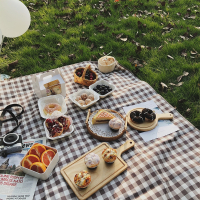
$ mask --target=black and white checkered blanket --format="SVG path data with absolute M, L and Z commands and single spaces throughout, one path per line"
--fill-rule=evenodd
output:
M 100 99 L 96 104 L 91 107 L 92 112 L 100 108 L 111 109 L 115 110 L 125 116 L 125 114 L 122 107 L 135 104 L 141 103 L 146 101 L 153 100 L 163 112 L 171 112 L 174 116 L 173 122 L 180 130 L 164 137 L 147 142 L 144 142 L 137 131 L 129 127 L 126 133 L 119 140 L 108 143 L 113 148 L 117 148 L 125 142 L 129 138 L 135 141 L 135 148 L 127 151 L 121 155 L 128 165 L 128 169 L 98 191 L 92 195 L 89 199 L 102 199 L 106 200 L 118 199 L 122 200 L 127 199 L 150 199 L 154 200 L 159 199 L 183 199 L 187 200 L 200 199 L 199 185 L 200 181 L 200 135 L 198 130 L 182 116 L 161 96 L 157 94 L 153 88 L 145 82 L 132 75 L 128 70 L 123 69 L 119 69 L 109 74 L 103 74 L 97 70 L 96 62 L 90 62 L 96 70 L 100 79 L 104 79 L 116 85 L 117 90 L 110 96 L 104 99 Z M 73 65 L 62 67 L 60 70 L 64 77 L 67 94 L 65 100 L 68 109 L 67 114 L 72 117 L 75 127 L 75 131 L 71 136 L 53 141 L 47 140 L 47 145 L 57 149 L 60 157 L 58 164 L 50 176 L 46 181 L 39 180 L 35 192 L 34 199 L 42 200 L 49 199 L 78 199 L 63 178 L 60 171 L 63 167 L 101 143 L 92 137 L 87 131 L 85 123 L 87 114 L 87 110 L 82 110 L 69 100 L 68 96 L 76 91 L 86 87 L 74 82 L 73 72 L 77 67 L 84 66 L 89 62 L 82 62 Z M 16 132 L 23 135 L 23 139 L 45 137 L 45 131 L 43 125 L 44 119 L 41 118 L 38 107 L 38 98 L 34 92 L 32 86 L 31 75 L 5 81 L 0 83 L 0 110 L 9 104 L 16 103 L 21 104 L 25 109 L 22 120 L 22 125 L 18 128 Z M 1 130 L 0 135 L 2 135 L 15 126 L 15 122 L 9 122 L 4 124 Z

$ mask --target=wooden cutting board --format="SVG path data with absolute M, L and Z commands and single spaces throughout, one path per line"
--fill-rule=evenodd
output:
M 91 195 L 97 191 L 116 177 L 125 170 L 127 169 L 127 165 L 125 161 L 121 158 L 121 154 L 134 146 L 134 144 L 135 144 L 133 140 L 127 140 L 124 144 L 117 149 L 117 157 L 114 163 L 110 164 L 106 163 L 105 162 L 102 157 L 102 151 L 106 148 L 110 148 L 110 146 L 106 143 L 102 143 L 95 148 L 91 150 L 66 166 L 61 169 L 61 173 L 64 178 L 70 186 L 71 188 L 80 200 L 84 200 L 91 196 Z M 74 176 L 82 170 L 85 170 L 89 172 L 91 176 L 91 182 L 89 186 L 87 188 L 83 189 L 78 188 L 74 182 Z M 84 159 L 87 154 L 91 153 L 92 152 L 99 155 L 100 159 L 100 163 L 96 169 L 91 169 L 87 168 L 84 162 Z
M 162 120 L 173 119 L 173 114 L 169 113 L 156 114 L 156 119 L 154 121 L 150 121 L 146 120 L 142 123 L 138 123 L 134 122 L 130 119 L 130 113 L 133 111 L 137 111 L 135 110 L 142 112 L 143 108 L 135 108 L 131 110 L 127 113 L 126 118 L 127 116 L 127 121 L 130 126 L 136 130 L 143 131 L 149 131 L 153 129 L 157 126 L 158 120 Z

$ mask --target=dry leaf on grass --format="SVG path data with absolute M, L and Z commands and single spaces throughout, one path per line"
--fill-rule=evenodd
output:
M 69 54 L 71 55 L 68 55 L 69 59 L 71 59 L 72 60 L 76 58 L 77 57 L 73 54 Z
M 123 42 L 127 41 L 127 38 L 120 38 L 120 40 L 125 41 Z
M 160 83 L 161 87 L 162 92 L 163 91 L 167 89 L 169 87 L 164 83 L 162 82 Z
M 178 77 L 177 78 L 178 83 L 180 80 L 181 82 L 182 77 L 184 76 L 188 76 L 189 74 L 189 72 L 185 72 L 185 71 L 182 73 L 184 74 Z
M 168 55 L 167 56 L 168 58 L 173 59 L 174 59 L 172 56 Z
M 18 60 L 17 60 L 13 62 L 9 64 L 8 65 L 8 69 L 15 67 L 18 63 Z

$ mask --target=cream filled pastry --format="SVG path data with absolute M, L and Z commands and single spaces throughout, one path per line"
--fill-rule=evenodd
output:
M 100 159 L 98 155 L 94 153 L 91 153 L 87 154 L 84 161 L 85 161 L 85 163 L 88 168 L 95 168 L 99 165 L 100 161 Z
M 122 121 L 118 118 L 114 118 L 109 121 L 109 126 L 111 129 L 116 131 L 120 129 L 122 125 Z
M 102 158 L 103 158 L 105 162 L 110 163 L 112 163 L 116 160 L 117 156 L 117 150 L 112 148 L 106 148 L 108 149 L 104 149 L 102 153 Z

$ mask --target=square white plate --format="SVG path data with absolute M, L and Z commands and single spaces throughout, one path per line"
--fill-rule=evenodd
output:
M 67 112 L 67 107 L 63 96 L 59 94 L 57 95 L 53 95 L 45 97 L 43 97 L 38 100 L 38 104 L 41 117 L 47 119 L 48 117 L 44 112 L 43 110 L 46 105 L 51 103 L 55 103 L 59 104 L 62 108 L 61 113 L 64 114 Z
M 82 109 L 86 109 L 94 104 L 99 100 L 99 96 L 95 91 L 88 89 L 83 89 L 79 90 L 80 91 L 74 93 L 70 95 L 69 96 L 70 99 L 78 106 Z M 82 93 L 86 93 L 87 95 L 92 94 L 94 95 L 94 102 L 93 100 L 90 104 L 81 106 L 75 99 L 77 96 L 81 96 Z
M 99 98 L 105 98 L 107 96 L 112 94 L 116 88 L 115 85 L 112 84 L 107 81 L 103 80 L 100 80 L 98 81 L 93 84 L 89 86 L 89 89 L 93 91 L 98 95 L 101 97 Z M 104 85 L 108 86 L 113 90 L 108 93 L 104 95 L 101 95 L 97 93 L 92 89 L 94 88 L 98 85 Z
M 54 140 L 65 137 L 70 135 L 74 130 L 73 122 L 71 117 L 64 115 L 62 115 L 69 118 L 71 123 L 71 125 L 70 125 L 68 130 L 64 132 L 59 136 L 55 137 L 50 137 L 49 131 L 46 126 L 45 123 L 46 119 L 44 122 L 44 126 L 46 134 L 46 137 L 51 140 Z M 50 118 L 53 119 L 57 119 L 55 118 Z

